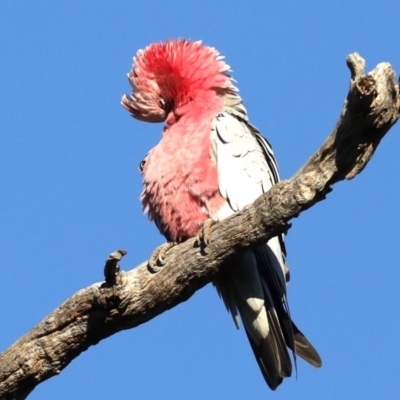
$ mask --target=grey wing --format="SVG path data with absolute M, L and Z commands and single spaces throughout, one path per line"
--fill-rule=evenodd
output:
M 227 308 L 231 313 L 237 326 L 239 326 L 239 313 L 254 353 L 263 375 L 269 386 L 274 389 L 280 384 L 283 378 L 291 375 L 292 367 L 287 347 L 314 365 L 320 365 L 320 359 L 317 352 L 291 321 L 286 296 L 286 284 L 287 268 L 284 257 L 285 250 L 282 237 L 274 237 L 266 244 L 240 254 L 224 272 L 215 279 L 214 283 Z M 222 112 L 215 118 L 211 135 L 211 141 L 214 157 L 217 164 L 220 193 L 227 201 L 224 207 L 219 210 L 217 214 L 211 216 L 217 220 L 221 220 L 248 205 L 279 181 L 278 168 L 270 145 L 253 126 L 245 120 L 226 112 Z
M 279 181 L 278 166 L 269 142 L 259 133 L 257 129 L 246 121 L 227 112 L 221 112 L 214 121 L 211 136 L 211 143 L 218 170 L 219 189 L 222 196 L 227 199 L 227 203 L 213 218 L 217 220 L 221 220 L 255 201 L 259 197 Z M 277 258 L 285 276 L 289 273 L 284 260 L 285 249 L 282 235 L 272 239 L 268 243 Z

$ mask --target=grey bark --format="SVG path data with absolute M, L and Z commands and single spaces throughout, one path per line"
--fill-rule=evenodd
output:
M 364 75 L 365 61 L 356 53 L 348 56 L 347 64 L 351 72 L 350 88 L 341 114 L 333 131 L 319 149 L 291 179 L 281 182 L 246 208 L 211 228 L 210 243 L 206 249 L 197 248 L 194 238 L 171 249 L 166 257 L 166 265 L 156 274 L 149 273 L 146 262 L 127 272 L 120 271 L 117 262 L 124 254 L 124 250 L 113 253 L 107 261 L 105 269 L 106 282 L 94 284 L 77 292 L 30 331 L 0 355 L 0 399 L 25 399 L 38 384 L 61 372 L 79 354 L 100 341 L 122 330 L 133 328 L 148 321 L 191 297 L 199 289 L 208 284 L 224 266 L 224 262 L 245 247 L 257 245 L 290 228 L 290 220 L 326 197 L 335 182 L 355 177 L 367 165 L 380 141 L 399 118 L 400 105 L 399 86 L 395 80 L 395 73 L 389 63 L 380 63 L 370 74 Z

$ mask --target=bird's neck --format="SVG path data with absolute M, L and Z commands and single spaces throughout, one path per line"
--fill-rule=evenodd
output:
M 223 110 L 223 100 L 213 91 L 206 91 L 198 92 L 192 95 L 187 95 L 183 101 L 179 102 L 175 108 L 170 112 L 167 118 L 165 127 L 164 134 L 176 133 L 181 131 L 181 129 L 177 129 L 177 126 L 187 127 L 189 125 L 201 123 L 203 121 L 213 119 L 217 114 Z

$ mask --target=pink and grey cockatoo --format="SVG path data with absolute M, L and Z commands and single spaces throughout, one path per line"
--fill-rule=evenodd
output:
M 249 121 L 246 110 L 229 74 L 230 68 L 216 50 L 201 43 L 178 39 L 153 44 L 138 52 L 133 61 L 133 66 L 128 76 L 133 92 L 123 97 L 122 104 L 136 119 L 149 122 L 165 122 L 161 141 L 149 152 L 141 166 L 144 184 L 141 197 L 144 209 L 169 242 L 182 242 L 199 234 L 207 221 L 220 221 L 247 206 L 279 181 L 277 164 L 270 144 Z M 289 278 L 288 268 L 285 262 L 285 252 L 283 236 L 277 236 L 264 244 L 241 253 L 213 282 L 238 328 L 240 316 L 255 356 L 265 380 L 271 389 L 276 389 L 285 377 L 292 376 L 292 363 L 288 348 L 292 351 L 294 359 L 298 355 L 317 368 L 322 364 L 318 353 L 290 318 L 286 294 L 286 284 Z

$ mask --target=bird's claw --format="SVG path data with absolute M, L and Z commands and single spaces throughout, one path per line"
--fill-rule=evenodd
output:
M 149 271 L 153 273 L 157 273 L 166 263 L 165 259 L 168 251 L 178 243 L 175 242 L 167 242 L 160 246 L 153 252 L 148 261 L 148 267 Z
M 204 222 L 203 226 L 199 232 L 196 237 L 196 242 L 195 242 L 197 246 L 204 248 L 208 246 L 210 242 L 211 231 L 211 227 L 216 223 L 213 219 L 208 219 Z

